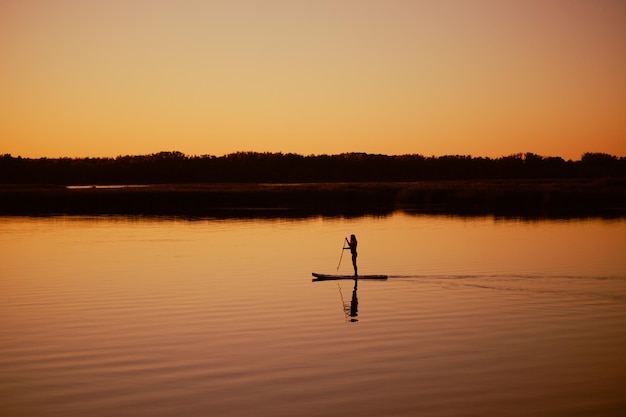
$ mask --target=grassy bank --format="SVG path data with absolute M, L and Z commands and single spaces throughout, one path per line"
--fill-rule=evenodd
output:
M 391 182 L 361 183 L 249 184 L 174 184 L 121 188 L 85 188 L 71 189 L 61 186 L 30 185 L 26 186 L 0 186 L 0 215 L 107 214 L 218 216 L 291 216 L 387 214 L 399 209 L 408 209 L 428 213 L 443 213 L 463 215 L 488 215 L 532 217 L 626 216 L 626 179 L 595 179 L 590 180 L 502 180 L 480 181 L 434 181 L 399 183 Z

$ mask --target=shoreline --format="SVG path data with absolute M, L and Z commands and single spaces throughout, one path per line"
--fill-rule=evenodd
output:
M 0 185 L 0 216 L 15 215 L 141 215 L 247 217 L 290 217 L 386 215 L 399 210 L 415 213 L 472 216 L 490 215 L 508 217 L 551 218 L 600 217 L 618 218 L 626 217 L 626 178 L 601 178 L 597 179 L 483 180 L 463 180 L 400 182 L 285 183 L 220 183 L 109 185 L 82 186 L 78 187 L 54 185 Z

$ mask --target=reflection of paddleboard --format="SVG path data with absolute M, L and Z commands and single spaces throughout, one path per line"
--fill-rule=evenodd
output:
M 389 277 L 386 275 L 360 275 L 356 276 L 352 275 L 342 275 L 324 274 L 312 272 L 312 276 L 316 277 L 312 281 L 335 280 L 360 279 L 381 280 L 385 280 Z

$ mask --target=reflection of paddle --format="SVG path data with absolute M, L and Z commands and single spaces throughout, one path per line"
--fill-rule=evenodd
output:
M 339 286 L 339 282 L 337 282 L 338 287 L 340 295 L 340 299 L 342 304 L 342 309 L 344 313 L 344 320 L 347 321 L 348 315 L 348 311 L 346 307 L 346 305 L 344 301 L 340 285 Z

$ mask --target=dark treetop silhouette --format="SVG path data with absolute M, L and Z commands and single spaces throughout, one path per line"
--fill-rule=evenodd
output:
M 218 157 L 209 155 L 201 156 L 187 156 L 179 152 L 162 152 L 157 154 L 138 156 L 121 156 L 114 158 L 52 158 L 31 159 L 5 155 L 0 157 L 0 184 L 59 184 L 68 185 L 91 184 L 151 184 L 174 183 L 239 182 L 355 182 L 489 179 L 575 178 L 626 177 L 626 157 L 618 157 L 600 153 L 586 153 L 577 161 L 566 161 L 559 157 L 543 157 L 532 153 L 518 154 L 493 159 L 489 158 L 455 155 L 426 157 L 418 154 L 395 156 L 356 153 L 302 156 L 297 154 L 241 152 Z

